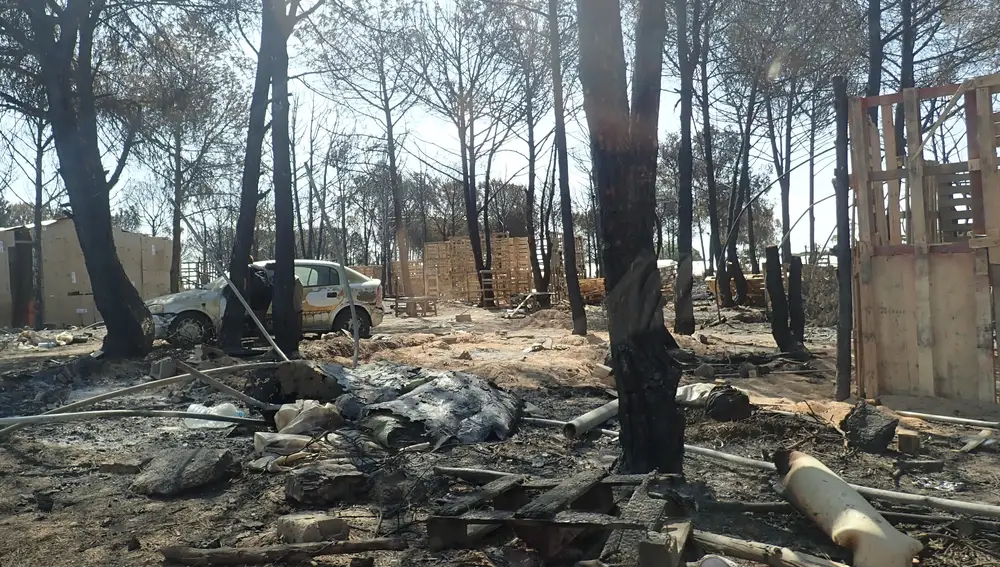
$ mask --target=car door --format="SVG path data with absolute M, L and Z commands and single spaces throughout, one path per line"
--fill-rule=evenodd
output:
M 338 271 L 324 265 L 305 265 L 296 267 L 296 272 L 303 284 L 303 330 L 320 332 L 329 330 L 332 326 L 334 314 L 342 301 L 342 293 Z

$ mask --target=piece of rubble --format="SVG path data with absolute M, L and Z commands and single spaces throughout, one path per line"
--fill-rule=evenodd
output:
M 122 475 L 139 474 L 144 463 L 140 458 L 128 461 L 114 461 L 100 464 L 98 467 L 98 472 L 109 474 L 118 474 Z
M 176 361 L 173 359 L 168 357 L 155 361 L 151 365 L 150 374 L 153 378 L 162 379 L 177 375 L 177 370 Z
M 849 446 L 871 453 L 880 453 L 886 450 L 894 437 L 899 420 L 881 412 L 878 408 L 863 401 L 859 401 L 839 424 L 841 429 L 846 433 Z
M 374 557 L 352 557 L 350 562 L 349 567 L 374 567 L 375 563 Z
M 363 410 L 363 406 L 356 396 L 346 393 L 338 397 L 335 401 L 335 405 L 343 418 L 349 421 L 356 421 L 361 418 Z
M 329 463 L 322 461 L 289 472 L 286 482 L 285 493 L 287 498 L 303 504 L 318 506 L 328 505 L 344 502 L 349 503 L 365 498 L 365 476 L 353 465 Z
M 705 345 L 709 345 L 710 344 L 709 337 L 703 334 L 698 334 L 698 338 L 701 344 Z
M 281 393 L 285 396 L 293 396 L 298 399 L 310 399 L 322 402 L 333 401 L 345 391 L 340 381 L 344 374 L 344 368 L 336 364 L 323 364 L 302 360 L 294 360 L 280 365 L 275 369 L 274 374 L 279 381 Z
M 465 313 L 463 314 L 459 314 L 455 316 L 455 321 L 461 323 L 472 323 L 472 315 Z
M 596 363 L 592 373 L 593 377 L 599 380 L 602 380 L 608 377 L 613 373 L 613 369 L 611 367 Z
M 471 354 L 468 350 L 463 350 L 461 353 L 456 356 L 456 359 L 460 360 L 464 360 L 468 361 L 473 360 L 473 358 Z
M 153 459 L 141 474 L 133 481 L 131 488 L 134 492 L 151 496 L 173 496 L 221 481 L 228 477 L 229 470 L 235 463 L 229 450 L 200 448 L 198 449 L 170 449 L 163 452 Z
M 750 402 L 747 394 L 729 385 L 714 386 L 705 399 L 705 414 L 716 421 L 739 421 L 747 418 L 752 414 L 754 407 Z
M 693 373 L 693 375 L 703 378 L 710 379 L 715 377 L 716 372 L 714 367 L 707 363 L 703 363 L 697 367 Z
M 126 549 L 129 551 L 135 551 L 141 549 L 141 544 L 135 535 L 133 533 L 128 539 L 126 543 Z
M 297 513 L 279 517 L 276 524 L 278 536 L 288 543 L 308 543 L 324 541 L 348 540 L 350 528 L 344 519 L 320 513 Z
M 282 405 L 275 416 L 276 427 L 280 433 L 300 435 L 312 435 L 334 430 L 343 425 L 344 421 L 335 405 L 329 403 L 321 404 L 314 400 L 297 400 L 295 403 Z
M 527 347 L 522 350 L 523 353 L 529 353 L 536 352 L 540 351 L 544 349 L 543 345 L 540 343 L 536 343 Z
M 913 431 L 901 429 L 897 431 L 897 448 L 900 453 L 915 455 L 920 453 L 921 445 L 919 434 Z
M 749 362 L 745 361 L 740 364 L 738 371 L 741 378 L 756 378 L 758 375 L 758 370 L 756 366 Z

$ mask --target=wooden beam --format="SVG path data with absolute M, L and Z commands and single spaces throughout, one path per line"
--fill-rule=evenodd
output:
M 927 217 L 927 205 L 925 201 L 925 193 L 919 100 L 916 89 L 906 89 L 903 93 L 908 149 L 907 161 L 908 181 L 911 197 L 913 219 L 911 236 L 915 253 L 914 272 L 918 386 L 918 390 L 922 395 L 931 396 L 935 394 L 934 378 L 933 349 L 934 342 L 930 308 L 930 290 L 928 252 Z
M 852 172 L 856 181 L 858 215 L 859 241 L 864 242 L 874 242 L 874 236 L 872 223 L 873 217 L 873 202 L 870 183 L 871 166 L 866 123 L 868 119 L 861 106 L 860 99 L 852 98 L 850 102 L 850 132 L 851 136 Z
M 890 243 L 886 210 L 884 184 L 878 181 L 871 186 L 874 209 L 876 235 L 878 244 Z M 882 171 L 881 145 L 877 125 L 868 121 L 869 148 L 872 173 Z
M 978 124 L 979 120 L 977 98 L 976 91 L 965 92 L 965 118 L 968 159 L 980 159 L 979 132 Z M 983 188 L 981 172 L 970 172 L 970 191 L 973 201 L 973 233 L 978 234 L 986 234 Z
M 885 147 L 886 173 L 899 171 L 900 167 L 892 109 L 892 105 L 887 104 L 881 106 L 881 112 L 883 123 L 883 139 Z M 900 205 L 900 178 L 888 179 L 888 243 L 893 244 L 902 244 Z
M 976 324 L 977 354 L 979 365 L 977 385 L 978 400 L 983 402 L 996 403 L 996 387 L 995 383 L 996 361 L 994 353 L 994 328 L 991 291 L 989 272 L 990 268 L 987 249 L 978 249 L 975 253 L 975 278 Z

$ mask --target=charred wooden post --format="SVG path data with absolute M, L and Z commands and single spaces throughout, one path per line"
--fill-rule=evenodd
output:
M 779 249 L 775 246 L 766 247 L 766 255 L 765 282 L 771 310 L 771 331 L 778 348 L 783 352 L 793 352 L 795 343 L 789 325 L 789 310 L 782 281 L 782 267 L 779 256 Z
M 802 291 L 802 262 L 800 257 L 793 255 L 790 259 L 788 293 L 788 305 L 791 335 L 792 339 L 796 344 L 801 345 L 805 342 L 804 332 L 805 322 L 805 316 Z
M 834 100 L 836 116 L 836 163 L 835 178 L 837 233 L 838 320 L 837 329 L 837 375 L 835 396 L 837 400 L 844 400 L 850 397 L 851 383 L 851 347 L 853 324 L 851 246 L 851 223 L 849 207 L 849 192 L 847 172 L 848 165 L 847 128 L 848 117 L 847 106 L 846 79 L 841 76 L 833 77 Z

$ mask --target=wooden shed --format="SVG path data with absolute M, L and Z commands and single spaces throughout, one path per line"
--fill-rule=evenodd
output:
M 94 302 L 90 276 L 86 269 L 72 218 L 62 218 L 42 222 L 43 292 L 45 296 L 45 324 L 64 326 L 72 325 L 85 326 L 102 320 Z M 33 225 L 0 229 L 0 326 L 20 327 L 28 325 L 32 291 L 32 249 Z M 145 300 L 169 293 L 169 272 L 171 260 L 171 239 L 113 230 L 118 256 L 130 280 Z

